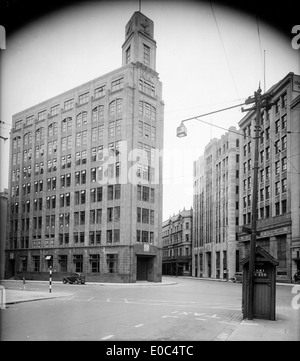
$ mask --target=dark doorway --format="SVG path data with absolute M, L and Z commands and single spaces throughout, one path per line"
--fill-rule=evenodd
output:
M 15 276 L 15 261 L 14 259 L 10 259 L 8 264 L 7 275 L 7 276 L 5 277 L 10 278 Z
M 137 256 L 137 281 L 153 281 L 153 273 L 154 257 L 146 256 Z

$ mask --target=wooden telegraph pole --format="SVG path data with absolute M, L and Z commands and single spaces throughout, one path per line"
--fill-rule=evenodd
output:
M 269 99 L 272 95 L 272 93 L 261 95 L 261 90 L 260 85 L 258 89 L 254 94 L 254 97 L 249 97 L 245 102 L 245 104 L 255 103 L 255 106 L 250 109 L 242 109 L 242 111 L 247 111 L 256 110 L 256 113 L 254 129 L 254 163 L 253 167 L 252 188 L 252 193 L 251 198 L 252 206 L 251 229 L 247 230 L 244 226 L 245 231 L 251 233 L 250 245 L 249 262 L 248 285 L 247 316 L 249 320 L 253 320 L 254 308 L 254 280 L 255 264 L 256 242 L 256 238 L 259 232 L 257 230 L 257 221 L 258 215 L 257 211 L 258 191 L 258 181 L 259 159 L 259 143 L 261 127 L 261 111 L 263 107 L 269 107 L 274 104 L 269 103 Z

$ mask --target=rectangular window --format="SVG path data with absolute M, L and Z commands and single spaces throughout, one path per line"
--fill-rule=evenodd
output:
M 109 273 L 117 273 L 118 257 L 118 255 L 116 254 L 107 254 L 107 268 Z
M 143 45 L 143 53 L 144 63 L 146 66 L 150 66 L 150 47 L 144 44 Z
M 283 137 L 282 138 L 282 151 L 283 151 L 287 149 L 287 137 L 285 136 Z
M 275 185 L 275 194 L 277 197 L 280 193 L 280 182 L 276 182 Z
M 114 231 L 110 230 L 107 230 L 107 235 L 106 242 L 107 244 L 111 244 L 112 242 L 112 237 L 113 233 L 112 232 Z
M 90 255 L 90 261 L 91 269 L 91 273 L 99 273 L 100 271 L 100 254 L 94 254 Z
M 149 209 L 144 209 L 143 207 L 142 212 L 142 223 L 149 224 Z
M 68 110 L 73 108 L 74 104 L 74 99 L 71 99 L 64 102 L 64 110 Z
M 124 78 L 121 78 L 116 80 L 111 83 L 111 90 L 112 92 L 122 89 L 124 86 Z
M 141 185 L 137 185 L 137 200 L 141 200 L 141 198 L 142 186 Z
M 100 87 L 99 87 L 94 90 L 94 97 L 96 98 L 101 97 L 105 95 L 105 85 Z
M 50 110 L 50 115 L 53 116 L 59 114 L 59 105 L 54 105 L 56 106 L 52 106 Z
M 143 186 L 142 199 L 144 201 L 149 202 L 149 196 L 150 198 L 149 191 L 149 187 Z
M 107 189 L 107 197 L 108 195 L 107 199 L 109 200 L 113 200 L 113 185 L 109 185 Z
M 280 203 L 278 202 L 276 203 L 275 204 L 275 214 L 276 216 L 280 214 Z
M 285 214 L 287 211 L 287 202 L 288 201 L 284 200 L 282 202 L 282 214 Z
M 92 210 L 90 210 L 90 224 L 95 224 L 96 219 L 95 214 L 96 216 L 96 213 L 94 209 Z
M 35 272 L 39 272 L 40 270 L 40 256 L 38 255 L 34 255 L 33 257 L 32 255 L 33 263 L 33 271 Z
M 108 223 L 113 221 L 113 209 L 114 208 L 110 207 L 108 208 L 107 209 L 107 221 Z
M 115 187 L 115 199 L 120 199 L 121 195 L 121 186 L 120 184 L 116 184 Z
M 85 224 L 85 211 L 80 211 L 80 224 L 83 225 Z
M 86 93 L 79 95 L 78 101 L 79 105 L 83 104 L 87 102 L 88 102 L 89 98 L 89 92 L 86 92 Z
M 149 243 L 149 232 L 147 231 L 142 231 L 142 242 L 145 243 Z
M 102 224 L 102 209 L 97 209 L 96 212 L 96 223 L 98 224 Z
M 102 231 L 98 230 L 96 232 L 96 245 L 100 245 L 101 243 L 101 232 Z
M 38 115 L 38 121 L 41 121 L 46 119 L 46 110 L 39 112 Z
M 130 45 L 126 50 L 126 64 L 129 64 L 130 62 Z
M 137 207 L 137 222 L 140 223 L 141 221 L 141 208 L 139 207 Z
M 281 123 L 282 129 L 286 129 L 287 125 L 287 115 L 284 115 L 281 120 Z
M 102 197 L 103 193 L 102 194 L 103 189 L 102 187 L 98 187 L 97 190 L 97 202 L 101 202 L 102 201 Z
M 287 189 L 287 181 L 288 180 L 284 179 L 280 182 L 282 182 L 282 193 L 285 193 Z
M 90 190 L 90 202 L 93 203 L 96 201 L 96 189 L 94 188 Z
M 282 166 L 282 170 L 283 172 L 287 170 L 287 160 L 285 156 L 281 161 L 282 163 L 281 162 Z
M 120 206 L 116 206 L 118 207 L 114 207 L 114 220 L 115 222 L 119 222 L 120 220 Z

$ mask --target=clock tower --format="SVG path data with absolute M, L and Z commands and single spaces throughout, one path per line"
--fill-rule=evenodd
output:
M 132 16 L 125 28 L 125 41 L 122 47 L 122 65 L 124 66 L 132 62 L 134 63 L 139 62 L 150 68 L 155 71 L 156 69 L 156 42 L 153 37 L 154 33 L 154 25 L 153 21 L 145 16 L 141 12 L 137 11 Z

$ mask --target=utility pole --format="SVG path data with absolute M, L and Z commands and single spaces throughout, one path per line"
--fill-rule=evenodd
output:
M 258 215 L 257 211 L 258 191 L 258 181 L 259 159 L 259 145 L 261 122 L 261 111 L 263 107 L 267 108 L 273 104 L 269 103 L 269 99 L 272 95 L 271 93 L 267 94 L 261 95 L 261 90 L 260 85 L 258 89 L 254 94 L 254 97 L 250 97 L 246 100 L 245 104 L 255 103 L 254 107 L 250 109 L 242 109 L 242 111 L 256 110 L 256 113 L 254 129 L 254 162 L 253 166 L 252 189 L 252 193 L 251 198 L 252 206 L 251 229 L 243 228 L 246 232 L 251 233 L 250 243 L 249 264 L 248 282 L 247 317 L 249 320 L 253 320 L 254 308 L 254 280 L 255 264 L 256 242 L 256 238 L 259 233 L 257 230 L 257 221 Z
M 249 289 L 248 296 L 249 294 L 248 306 L 248 319 L 253 321 L 253 311 L 254 289 L 254 282 L 255 260 L 256 245 L 257 227 L 257 203 L 258 181 L 259 155 L 259 145 L 261 117 L 261 91 L 260 86 L 257 92 L 255 92 L 256 114 L 254 129 L 255 134 L 254 139 L 254 160 L 253 173 L 252 194 L 251 198 L 252 204 L 251 232 L 250 250 L 249 263 Z

